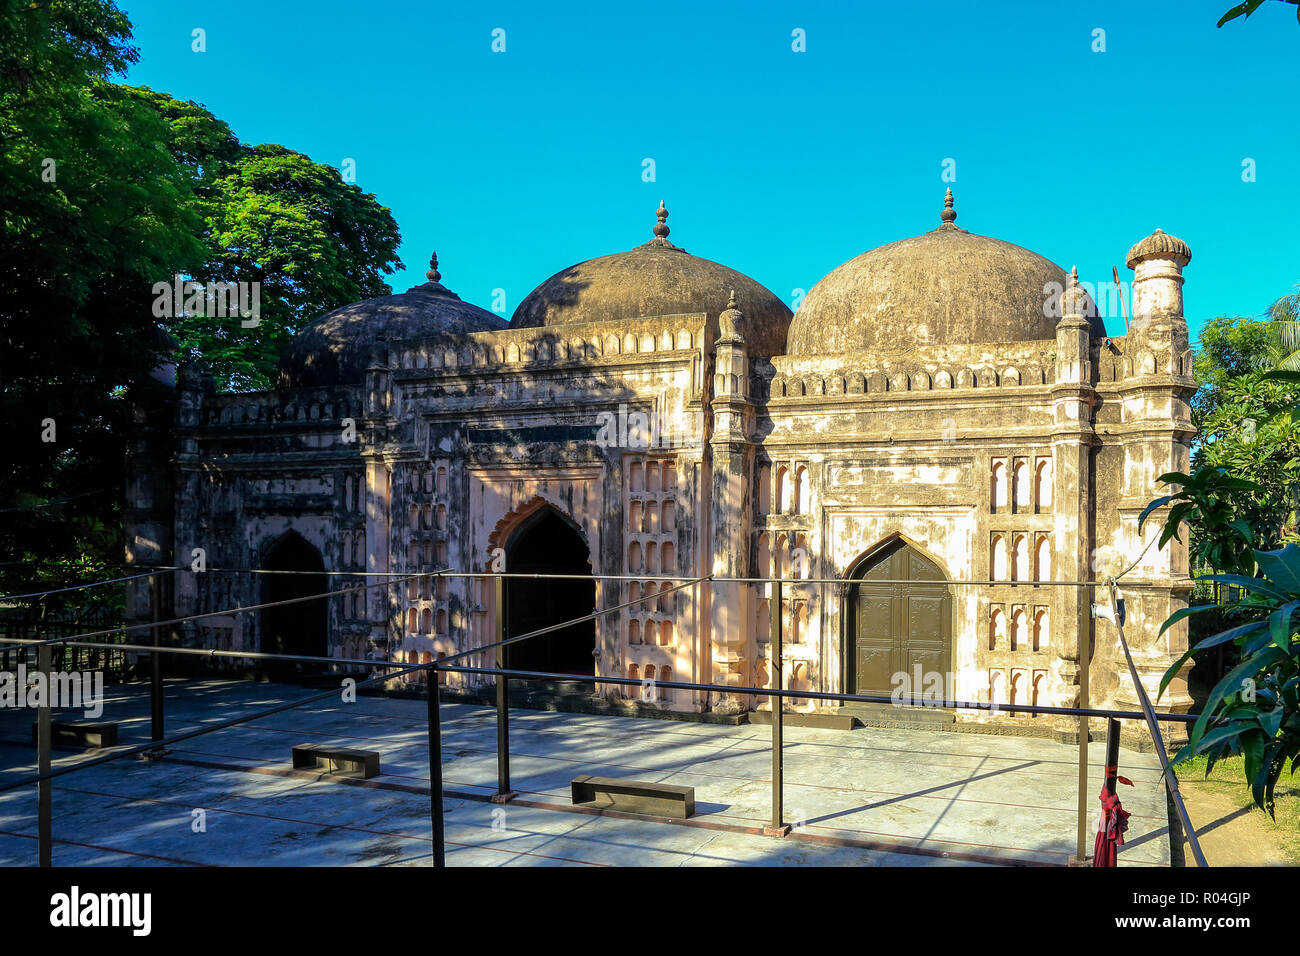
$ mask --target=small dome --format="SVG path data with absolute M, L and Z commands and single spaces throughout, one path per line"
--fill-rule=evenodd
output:
M 436 254 L 431 259 L 427 282 L 402 293 L 373 298 L 341 307 L 319 318 L 296 335 L 285 350 L 280 363 L 280 387 L 324 386 L 362 383 L 370 347 L 381 339 L 391 342 L 450 334 L 461 334 L 507 328 L 507 323 L 497 315 L 464 301 L 441 284 Z
M 744 313 L 745 341 L 755 356 L 769 357 L 783 351 L 792 312 L 774 293 L 741 273 L 713 261 L 692 255 L 668 241 L 667 210 L 661 203 L 652 241 L 625 252 L 591 259 L 562 270 L 537 287 L 518 305 L 511 322 L 511 328 L 551 327 L 577 323 L 692 313 L 718 314 L 726 307 L 733 290 L 735 307 Z
M 897 241 L 866 252 L 835 269 L 809 291 L 790 325 L 788 353 L 792 355 L 821 355 L 857 351 L 898 351 L 938 344 L 995 343 L 1054 339 L 1059 315 L 1055 299 L 1068 285 L 1065 271 L 1031 250 L 957 228 L 950 191 L 939 227 L 920 236 Z M 1104 335 L 1104 325 L 1090 308 L 1093 334 Z
M 1126 260 L 1126 266 L 1132 270 L 1139 262 L 1152 258 L 1164 258 L 1176 260 L 1181 268 L 1191 260 L 1191 251 L 1188 245 L 1180 239 L 1168 234 L 1157 228 L 1154 233 L 1137 243 L 1129 250 Z

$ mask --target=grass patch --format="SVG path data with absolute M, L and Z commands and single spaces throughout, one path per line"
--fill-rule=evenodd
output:
M 1208 778 L 1205 773 L 1207 759 L 1202 754 L 1174 767 L 1180 786 L 1190 800 L 1198 790 L 1229 798 L 1239 808 L 1250 808 L 1250 822 L 1262 838 L 1273 840 L 1292 863 L 1300 864 L 1300 773 L 1294 776 L 1284 769 L 1275 790 L 1275 819 L 1271 819 L 1268 814 L 1254 806 L 1250 788 L 1245 779 L 1244 758 L 1238 755 L 1218 760 Z

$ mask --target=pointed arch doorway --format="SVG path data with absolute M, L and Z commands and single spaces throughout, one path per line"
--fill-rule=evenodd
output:
M 952 598 L 945 571 L 934 561 L 901 538 L 894 538 L 864 555 L 850 568 L 846 604 L 845 688 L 851 693 L 874 696 L 890 696 L 898 685 L 894 675 L 907 674 L 914 682 L 918 666 L 924 683 L 928 674 L 940 674 L 947 688 L 952 663 Z M 925 683 L 911 691 L 918 696 L 924 691 Z
M 291 573 L 263 575 L 262 599 L 264 603 L 274 603 L 326 592 L 329 588 L 323 560 L 318 550 L 295 531 L 289 531 L 276 540 L 267 551 L 262 563 L 264 569 Z M 262 652 L 323 657 L 328 655 L 327 622 L 327 598 L 318 599 L 264 608 L 261 612 L 261 648 Z M 265 671 L 273 680 L 288 680 L 323 672 L 328 665 L 269 661 Z
M 567 579 L 545 579 L 507 578 L 504 589 L 507 636 L 515 636 L 593 613 L 595 609 L 595 583 L 588 546 L 576 526 L 551 506 L 543 506 L 522 521 L 506 541 L 506 568 L 509 573 L 577 575 Z M 507 668 L 579 675 L 594 675 L 595 620 L 589 620 L 506 647 L 505 659 Z

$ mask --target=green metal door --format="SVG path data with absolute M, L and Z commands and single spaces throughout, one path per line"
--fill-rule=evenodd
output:
M 894 675 L 905 674 L 913 681 L 912 694 L 919 696 L 930 674 L 940 674 L 946 685 L 951 665 L 951 595 L 941 569 L 903 542 L 896 542 L 872 557 L 862 571 L 857 588 L 853 640 L 854 690 L 856 694 L 890 696 L 898 685 Z M 916 669 L 920 668 L 922 686 L 915 686 Z

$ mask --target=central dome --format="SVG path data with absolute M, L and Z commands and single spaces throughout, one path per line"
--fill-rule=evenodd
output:
M 511 328 L 551 327 L 577 323 L 696 313 L 718 314 L 726 308 L 733 290 L 736 306 L 744 315 L 742 332 L 752 354 L 767 357 L 783 352 L 792 313 L 776 295 L 747 276 L 716 262 L 695 256 L 668 241 L 667 211 L 661 202 L 652 241 L 628 251 L 587 260 L 563 270 L 542 283 L 521 302 L 511 320 Z
M 1058 318 L 1054 314 L 1067 281 L 1065 270 L 1036 253 L 1004 241 L 973 234 L 955 226 L 956 215 L 949 190 L 942 225 L 928 233 L 877 247 L 839 266 L 808 291 L 789 328 L 788 355 L 824 355 L 858 351 L 899 351 L 939 344 L 997 343 L 1055 339 Z M 1105 335 L 1104 327 L 1091 308 L 1094 334 Z

